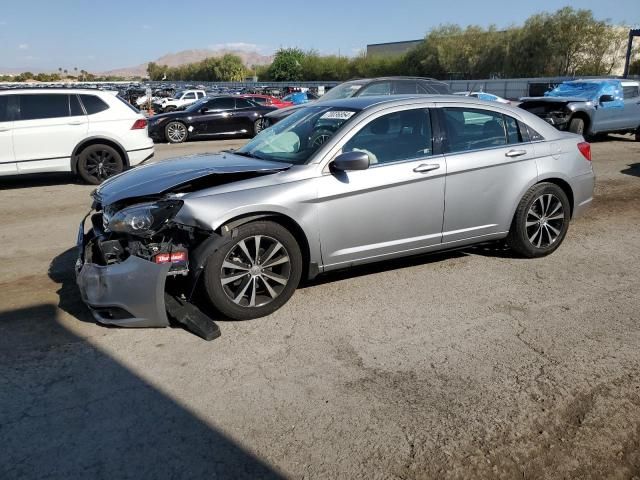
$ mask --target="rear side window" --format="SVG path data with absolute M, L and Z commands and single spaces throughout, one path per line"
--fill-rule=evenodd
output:
M 638 97 L 640 95 L 639 88 L 640 87 L 636 86 L 630 85 L 632 86 L 623 86 L 623 95 L 624 99 L 629 99 Z
M 1 96 L 0 97 L 0 122 L 4 122 L 9 121 L 8 109 L 7 108 L 9 95 L 3 95 Z
M 20 109 L 19 120 L 28 120 L 69 117 L 69 95 L 65 94 L 34 94 L 32 95 L 19 95 Z
M 459 108 L 442 108 L 446 130 L 445 149 L 446 153 L 460 152 L 504 146 L 507 142 L 504 118 L 502 114 L 488 110 Z
M 504 117 L 505 121 L 506 131 L 509 144 L 521 143 L 525 142 L 527 137 L 526 132 L 523 133 L 522 131 L 520 122 L 513 118 L 505 115 Z
M 95 114 L 107 110 L 109 107 L 103 100 L 98 97 L 94 95 L 86 94 L 81 94 L 80 98 L 88 115 Z
M 247 108 L 251 108 L 255 106 L 252 102 L 245 99 L 240 98 L 236 98 L 235 103 L 236 108 L 238 109 Z

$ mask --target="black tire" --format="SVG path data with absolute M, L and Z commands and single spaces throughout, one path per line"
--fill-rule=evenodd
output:
M 564 191 L 558 186 L 552 183 L 543 182 L 532 186 L 522 198 L 515 213 L 507 239 L 508 245 L 518 254 L 527 258 L 534 258 L 549 255 L 558 248 L 564 239 L 568 230 L 570 219 L 570 203 Z M 561 211 L 553 211 L 559 202 Z M 551 238 L 556 235 L 555 239 Z
M 239 226 L 233 240 L 209 256 L 205 267 L 204 276 L 205 290 L 211 302 L 221 313 L 230 318 L 238 320 L 247 320 L 269 315 L 285 304 L 294 293 L 300 281 L 303 267 L 302 255 L 298 244 L 293 235 L 285 228 L 277 223 L 266 221 L 258 221 Z M 249 253 L 255 252 L 257 242 L 259 252 L 256 263 L 244 254 L 241 245 L 242 241 Z M 276 242 L 281 244 L 271 257 L 269 252 Z M 282 262 L 274 267 L 267 266 L 272 262 L 280 261 L 288 257 L 288 261 Z M 281 281 L 286 279 L 286 284 L 280 284 L 273 281 L 274 276 Z M 232 278 L 236 279 L 223 285 L 223 280 Z M 226 268 L 230 263 L 240 269 Z M 255 306 L 250 306 L 252 298 Z M 261 239 L 256 242 L 257 235 Z M 260 271 L 253 272 L 253 268 Z
M 312 133 L 309 139 L 309 147 L 311 148 L 320 146 L 332 136 L 334 132 L 331 130 L 322 128 L 317 130 Z
M 253 136 L 255 136 L 265 129 L 265 120 L 262 118 L 258 118 L 253 124 Z
M 176 144 L 185 142 L 188 138 L 189 135 L 188 130 L 185 124 L 179 121 L 171 121 L 166 124 L 164 131 L 165 135 L 166 142 Z M 180 134 L 177 132 L 181 132 Z
M 576 133 L 586 138 L 587 135 L 585 131 L 585 127 L 586 125 L 584 119 L 579 117 L 573 117 L 569 123 L 569 131 L 572 133 Z
M 172 112 L 176 110 L 176 107 L 174 106 L 168 106 L 163 109 L 163 113 L 167 113 Z
M 122 172 L 124 168 L 124 162 L 122 156 L 117 150 L 110 146 L 101 144 L 95 144 L 87 147 L 79 154 L 77 166 L 77 171 L 82 180 L 93 185 L 98 185 L 108 178 Z

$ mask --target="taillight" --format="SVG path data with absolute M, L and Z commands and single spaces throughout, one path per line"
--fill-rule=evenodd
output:
M 136 120 L 130 130 L 143 129 L 147 127 L 147 120 L 145 119 L 139 119 L 137 120 Z
M 590 161 L 592 160 L 591 153 L 591 147 L 590 143 L 586 142 L 581 142 L 577 144 L 577 147 L 580 152 L 584 157 L 586 160 Z

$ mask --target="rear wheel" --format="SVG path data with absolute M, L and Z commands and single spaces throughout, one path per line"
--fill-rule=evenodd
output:
M 570 216 L 570 204 L 565 192 L 557 185 L 550 183 L 541 183 L 531 187 L 521 200 L 516 211 L 507 240 L 510 247 L 516 252 L 524 257 L 531 258 L 546 256 L 556 250 L 563 241 L 569 226 Z
M 112 147 L 107 145 L 97 144 L 86 147 L 80 154 L 78 159 L 77 170 L 80 177 L 87 183 L 96 185 L 110 177 L 123 171 L 124 165 L 123 159 L 119 152 Z
M 266 128 L 266 124 L 265 120 L 263 118 L 259 118 L 254 122 L 253 127 L 253 132 L 254 136 L 258 134 L 263 130 Z
M 208 258 L 204 273 L 205 289 L 213 305 L 223 314 L 234 319 L 243 320 L 256 318 L 271 314 L 285 304 L 293 294 L 299 283 L 302 271 L 302 257 L 300 248 L 292 234 L 279 224 L 272 222 L 254 222 L 239 227 L 233 241 L 214 253 Z
M 165 136 L 166 140 L 170 143 L 182 143 L 187 140 L 188 135 L 188 131 L 186 125 L 181 122 L 175 121 L 171 121 L 166 125 L 165 130 Z

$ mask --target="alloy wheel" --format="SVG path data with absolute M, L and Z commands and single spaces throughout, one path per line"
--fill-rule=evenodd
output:
M 168 125 L 166 130 L 167 136 L 171 142 L 177 143 L 181 143 L 185 140 L 187 135 L 187 131 L 186 127 L 181 123 L 177 122 L 173 122 Z
M 287 285 L 291 274 L 291 266 L 289 254 L 283 244 L 274 238 L 263 235 L 255 235 L 241 240 L 230 249 L 223 262 L 220 274 L 220 281 L 226 296 L 239 306 L 248 307 L 260 307 L 268 304 L 280 295 Z
M 553 244 L 560 236 L 562 233 L 565 221 L 565 217 L 563 205 L 559 198 L 552 194 L 546 193 L 536 198 L 531 205 L 527 213 L 526 222 L 525 227 L 529 241 L 535 248 L 546 248 Z
M 120 168 L 119 162 L 109 151 L 103 150 L 94 150 L 88 154 L 86 162 L 86 168 L 87 174 L 101 181 L 102 181 L 115 174 L 120 172 Z

